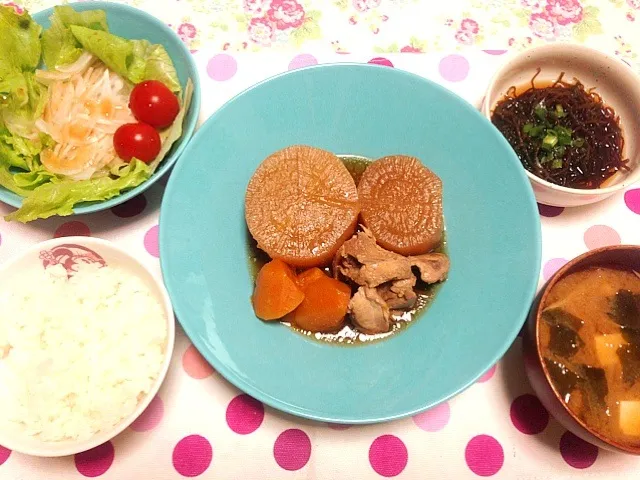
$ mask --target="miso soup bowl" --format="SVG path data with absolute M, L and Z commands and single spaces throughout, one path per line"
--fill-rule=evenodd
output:
M 562 207 L 580 206 L 597 202 L 625 189 L 640 180 L 640 137 L 637 133 L 640 129 L 640 79 L 628 65 L 614 57 L 593 49 L 578 45 L 558 43 L 546 45 L 529 49 L 511 58 L 493 77 L 486 92 L 482 108 L 483 113 L 490 121 L 492 112 L 511 86 L 528 85 L 539 67 L 540 71 L 535 83 L 539 85 L 555 80 L 564 72 L 564 80 L 571 82 L 576 78 L 587 88 L 594 88 L 606 104 L 613 108 L 619 117 L 625 144 L 622 156 L 629 159 L 630 172 L 618 173 L 608 180 L 602 188 L 594 189 L 578 189 L 562 187 L 546 181 L 526 171 L 538 202 L 548 205 Z
M 584 423 L 566 405 L 551 381 L 541 353 L 539 337 L 539 326 L 541 322 L 542 308 L 552 287 L 561 279 L 571 273 L 592 266 L 610 264 L 616 264 L 640 271 L 640 246 L 634 245 L 618 245 L 605 247 L 588 252 L 570 261 L 564 266 L 550 279 L 537 296 L 527 320 L 523 334 L 523 344 L 525 369 L 532 387 L 543 405 L 563 426 L 584 440 L 605 449 L 628 454 L 640 455 L 640 445 L 634 446 L 617 443 Z

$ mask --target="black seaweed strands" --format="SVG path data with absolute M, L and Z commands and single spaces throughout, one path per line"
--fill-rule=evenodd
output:
M 588 89 L 576 78 L 572 84 L 563 80 L 564 72 L 549 86 L 538 88 L 534 82 L 540 72 L 539 68 L 526 90 L 520 93 L 515 86 L 510 87 L 505 96 L 497 105 L 492 115 L 492 121 L 510 143 L 526 169 L 538 177 L 560 186 L 582 189 L 593 189 L 601 187 L 605 181 L 621 170 L 629 170 L 628 159 L 623 159 L 624 140 L 617 116 L 613 109 L 606 105 L 594 88 Z

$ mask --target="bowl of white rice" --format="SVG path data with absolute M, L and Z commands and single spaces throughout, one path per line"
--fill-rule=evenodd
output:
M 87 237 L 66 237 L 43 242 L 30 248 L 14 259 L 0 265 L 0 445 L 23 454 L 49 457 L 70 455 L 91 449 L 121 433 L 143 412 L 156 394 L 168 370 L 174 345 L 175 323 L 172 306 L 162 281 L 134 257 L 108 241 Z

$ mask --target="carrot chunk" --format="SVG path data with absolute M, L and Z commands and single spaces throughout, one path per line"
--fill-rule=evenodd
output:
M 298 307 L 304 298 L 304 294 L 296 282 L 296 277 L 293 271 L 286 263 L 281 260 L 276 259 L 264 265 L 259 272 L 256 280 L 256 284 L 252 299 L 255 315 L 262 320 L 276 320 L 283 317 Z
M 297 277 L 297 283 L 300 289 L 304 291 L 306 286 L 327 275 L 319 268 L 314 267 L 301 272 Z
M 334 332 L 340 329 L 344 324 L 351 293 L 350 287 L 344 283 L 330 277 L 318 270 L 323 275 L 305 283 L 303 287 L 304 301 L 286 318 L 299 328 L 313 332 Z M 308 273 L 308 276 L 316 276 L 318 272 Z

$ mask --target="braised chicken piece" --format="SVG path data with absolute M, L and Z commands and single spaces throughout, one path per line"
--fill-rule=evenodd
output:
M 436 283 L 444 280 L 446 277 L 450 267 L 450 263 L 449 259 L 445 254 L 439 253 L 430 253 L 416 256 L 408 257 L 412 266 L 417 267 L 420 273 L 421 280 L 429 284 Z
M 449 260 L 446 255 L 438 253 L 430 253 L 412 257 L 406 257 L 379 247 L 371 231 L 362 226 L 360 231 L 342 245 L 333 260 L 333 271 L 336 278 L 348 280 L 360 287 L 350 302 L 349 309 L 353 322 L 365 333 L 383 333 L 389 331 L 392 324 L 391 311 L 409 310 L 416 305 L 417 295 L 414 289 L 417 280 L 413 267 L 419 272 L 420 279 L 426 283 L 436 283 L 445 279 L 449 269 Z
M 364 333 L 375 334 L 389 331 L 391 324 L 391 314 L 387 304 L 374 288 L 366 287 L 360 287 L 351 299 L 349 303 L 349 312 L 355 325 Z

